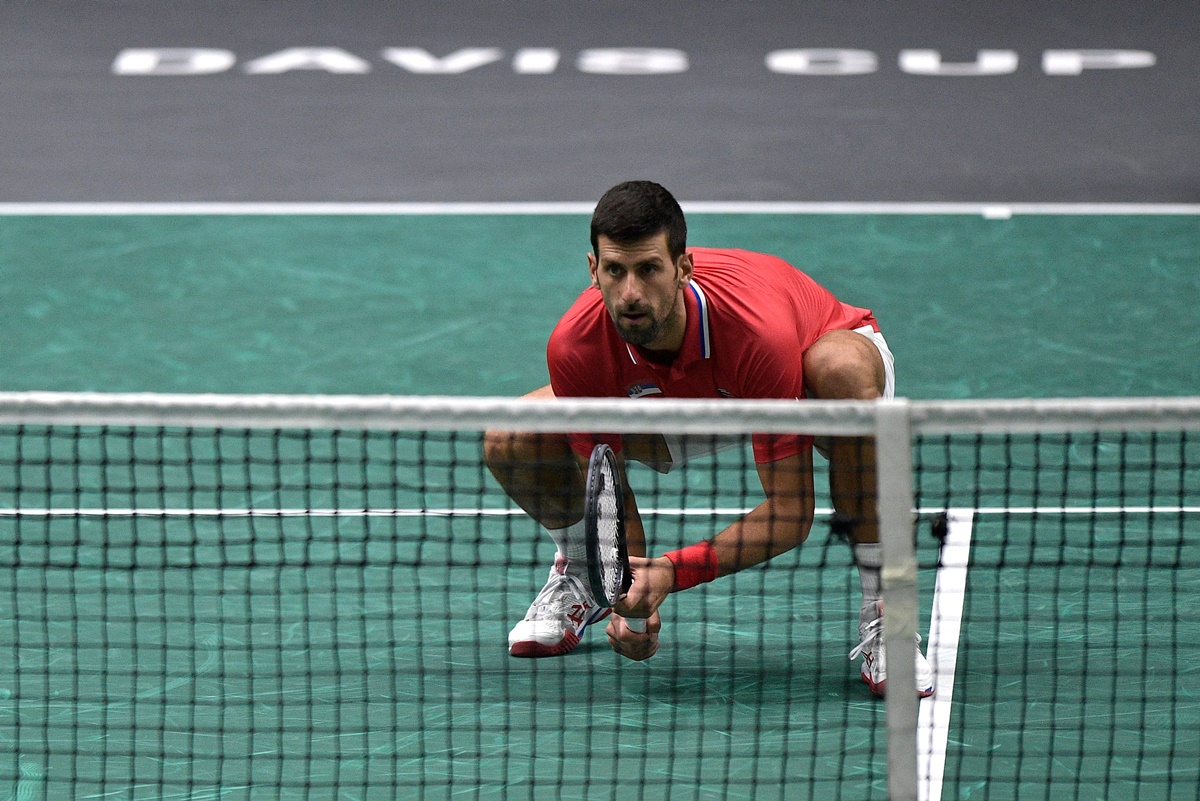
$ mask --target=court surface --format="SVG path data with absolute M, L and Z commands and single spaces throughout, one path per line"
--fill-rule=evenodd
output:
M 472 463 L 479 446 L 468 442 L 426 449 L 430 473 L 401 474 L 401 494 L 383 498 L 166 497 L 152 490 L 77 498 L 23 496 L 20 506 L 162 510 L 126 518 L 16 518 L 0 522 L 30 549 L 12 589 L 22 670 L 44 669 L 46 679 L 9 681 L 9 710 L 73 760 L 17 761 L 16 798 L 61 790 L 56 773 L 92 777 L 74 789 L 148 799 L 160 784 L 199 799 L 207 786 L 255 799 L 282 781 L 285 794 L 375 798 L 391 788 L 428 798 L 604 797 L 634 785 L 651 798 L 883 798 L 882 706 L 869 696 L 846 657 L 856 611 L 847 549 L 821 529 L 800 551 L 673 605 L 673 630 L 648 664 L 621 664 L 595 630 L 579 654 L 534 664 L 506 656 L 506 633 L 542 582 L 549 546 Z M 432 215 L 14 215 L 2 217 L 5 304 L 22 318 L 6 328 L 5 384 L 12 389 L 516 395 L 545 380 L 542 350 L 549 326 L 584 284 L 585 214 L 444 214 Z M 1094 511 L 1063 525 L 1068 549 L 1117 538 L 1136 554 L 1123 570 L 1087 563 L 1061 569 L 994 558 L 1041 542 L 1048 524 L 997 514 L 1009 501 L 971 486 L 925 489 L 933 510 L 957 507 L 941 570 L 934 539 L 922 536 L 922 630 L 939 671 L 939 695 L 922 705 L 924 797 L 968 798 L 985 775 L 990 799 L 1041 791 L 1041 776 L 1110 798 L 1174 798 L 1194 780 L 1198 705 L 1180 696 L 1188 649 L 1156 650 L 1156 637 L 1184 637 L 1170 610 L 1177 593 L 1196 586 L 1195 570 L 1162 571 L 1148 542 L 1184 542 L 1180 516 Z M 1188 394 L 1196 384 L 1200 323 L 1189 313 L 1198 280 L 1191 268 L 1200 217 L 1189 215 L 718 214 L 692 217 L 694 243 L 737 243 L 784 255 L 852 301 L 873 305 L 898 356 L 900 393 L 914 398 Z M 634 477 L 666 509 L 651 518 L 652 547 L 660 551 L 708 536 L 748 501 L 736 492 L 748 479 L 734 464 L 722 472 L 715 498 L 679 517 L 671 485 Z M 1151 621 L 1106 643 L 1073 634 L 1105 599 L 1088 585 L 1116 587 L 1110 603 Z M 1120 659 L 1138 659 L 1156 685 L 1150 704 L 1098 709 L 1092 694 L 1129 675 Z M 74 683 L 133 642 L 156 657 L 105 665 L 104 704 Z M 1163 723 L 1161 757 L 1122 765 L 1123 755 L 1155 719 Z M 1079 715 L 1077 765 L 1036 756 L 1059 751 L 1063 715 Z M 189 603 L 179 607 L 166 588 L 181 580 Z M 270 517 L 274 508 L 342 510 Z M 1171 343 L 1146 341 L 1168 319 Z M 1002 697 L 1005 670 L 1023 677 Z M 398 517 L 346 509 L 409 510 Z M 1071 690 L 1081 668 L 1092 689 Z M 595 699 L 583 709 L 570 700 L 582 692 Z M 956 647 L 975 631 L 974 651 Z
M 0 388 L 11 390 L 518 395 L 546 382 L 543 348 L 552 324 L 586 284 L 587 207 L 605 187 L 630 176 L 657 178 L 678 192 L 690 214 L 691 244 L 759 249 L 787 258 L 852 303 L 873 308 L 897 357 L 898 394 L 914 398 L 1195 395 L 1200 389 L 1200 198 L 1194 5 L 1095 3 L 1067 14 L 1023 5 L 896 3 L 881 11 L 862 4 L 674 3 L 339 4 L 205 2 L 185 11 L 144 3 L 7 3 L 0 7 L 0 169 Z M 506 656 L 505 636 L 543 580 L 551 546 L 476 470 L 425 477 L 427 494 L 386 498 L 381 508 L 491 509 L 488 514 L 240 518 L 196 516 L 180 498 L 71 499 L 172 509 L 135 541 L 132 521 L 0 519 L 4 543 L 19 534 L 50 567 L 15 571 L 0 600 L 0 639 L 22 643 L 0 660 L 0 768 L 15 779 L 0 801 L 54 796 L 56 775 L 88 776 L 76 797 L 150 798 L 161 783 L 185 799 L 282 798 L 429 798 L 884 798 L 883 713 L 846 659 L 856 613 L 847 549 L 820 530 L 801 551 L 675 604 L 675 632 L 650 664 L 621 663 L 596 631 L 570 659 L 526 663 Z M 1188 634 L 1172 598 L 1197 591 L 1195 570 L 1163 576 L 1149 547 L 1132 570 L 1105 563 L 1115 543 L 1144 543 L 1152 530 L 1196 548 L 1181 515 L 1117 512 L 1070 517 L 1062 532 L 1073 547 L 1100 542 L 1100 562 L 1055 571 L 998 560 L 1005 542 L 1018 549 L 1040 531 L 1034 521 L 988 512 L 992 501 L 961 488 L 933 499 L 952 508 L 952 558 L 937 572 L 935 541 L 920 539 L 922 630 L 953 682 L 922 708 L 930 792 L 946 799 L 1055 797 L 1195 800 L 1200 755 L 1200 703 L 1188 683 L 1200 634 L 1172 655 L 1154 649 L 1154 633 Z M 205 75 L 123 75 L 114 65 L 126 48 L 227 50 L 235 65 Z M 873 52 L 877 69 L 857 75 L 796 75 L 766 69 L 766 54 L 806 47 Z M 1047 75 L 1043 53 L 1064 48 L 1153 52 L 1154 66 Z M 1137 593 L 1151 628 L 1089 642 L 1084 613 L 1108 614 L 1101 585 Z M 902 67 L 901 51 L 931 48 L 979 72 L 982 49 L 1012 50 L 1019 66 L 996 75 L 922 75 Z M 439 60 L 468 48 L 497 47 L 499 59 L 459 73 L 419 73 L 384 58 L 385 47 L 421 48 Z M 705 536 L 726 517 L 665 512 L 652 519 L 657 551 Z M 687 70 L 657 73 L 629 53 L 616 60 L 634 73 L 596 72 L 616 47 L 684 51 Z M 148 664 L 108 665 L 105 687 L 78 686 L 105 649 L 136 641 L 152 648 Z M 1134 659 L 1155 702 L 1135 710 L 1110 682 Z M 247 69 L 253 60 L 311 45 L 329 49 L 280 74 Z M 958 599 L 958 628 L 927 630 L 937 599 Z M 1169 756 L 1131 765 L 1119 757 L 1141 743 Z M 31 747 L 9 747 L 17 718 L 37 732 Z M 180 571 L 153 562 L 183 554 L 200 562 Z M 1110 759 L 1045 760 L 1045 753 L 1097 753 Z M 957 638 L 984 644 L 956 666 Z M 679 753 L 670 776 L 655 756 L 670 745 Z M 236 498 L 191 499 L 191 506 L 247 505 Z M 1087 681 L 1113 705 L 1082 704 Z M 1067 744 L 1054 722 L 1081 713 Z M 593 700 L 585 713 L 568 701 L 581 685 Z M 182 606 L 168 593 L 182 581 L 195 601 Z M 996 677 L 1019 676 L 1011 697 Z
M 9 312 L 1 333 L 6 356 L 0 371 L 6 389 L 209 392 L 254 392 L 518 395 L 547 382 L 543 352 L 549 330 L 586 284 L 587 214 L 497 214 L 29 215 L 0 215 L 0 296 Z M 699 214 L 690 216 L 691 244 L 734 246 L 774 253 L 803 269 L 848 302 L 873 309 L 897 357 L 900 395 L 918 398 L 1188 395 L 1199 386 L 1200 321 L 1192 309 L 1200 291 L 1196 265 L 1200 220 L 1197 214 L 1044 214 L 988 219 L 979 214 Z

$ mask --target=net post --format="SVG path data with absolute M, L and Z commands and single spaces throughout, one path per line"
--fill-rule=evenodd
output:
M 876 420 L 877 497 L 882 559 L 881 583 L 884 602 L 884 641 L 888 674 L 886 698 L 888 793 L 889 801 L 918 801 L 917 758 L 917 736 L 918 708 L 915 687 L 915 638 L 917 625 L 917 566 L 913 536 L 913 501 L 911 407 L 906 399 L 880 400 Z

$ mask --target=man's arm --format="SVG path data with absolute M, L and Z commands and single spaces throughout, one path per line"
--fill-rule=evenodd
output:
M 615 607 L 621 616 L 651 618 L 648 632 L 644 634 L 629 631 L 622 621 L 614 620 L 608 627 L 610 643 L 617 652 L 632 659 L 646 659 L 657 650 L 658 616 L 654 613 L 670 593 L 754 566 L 800 545 L 810 533 L 814 515 L 814 502 L 811 448 L 799 454 L 756 466 L 767 498 L 761 504 L 708 541 L 653 559 L 630 558 L 635 580 L 624 600 Z
M 717 576 L 725 576 L 764 562 L 803 543 L 811 530 L 814 514 L 814 501 L 811 448 L 800 453 L 774 462 L 756 465 L 767 498 L 742 518 L 717 535 L 711 542 L 717 563 Z M 672 589 L 674 589 L 675 566 L 672 562 Z

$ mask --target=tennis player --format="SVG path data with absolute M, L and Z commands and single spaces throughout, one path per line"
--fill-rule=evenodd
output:
M 591 223 L 590 286 L 564 315 L 550 337 L 547 354 L 551 384 L 530 394 L 534 398 L 569 397 L 819 399 L 870 399 L 893 396 L 894 361 L 872 312 L 843 303 L 801 271 L 773 256 L 738 250 L 686 247 L 686 218 L 667 189 L 648 181 L 632 181 L 613 187 L 598 202 Z M 546 657 L 570 653 L 587 627 L 610 613 L 594 601 L 588 588 L 582 515 L 582 470 L 596 441 L 608 441 L 622 456 L 664 472 L 729 444 L 711 439 L 653 436 L 554 435 L 492 431 L 485 436 L 485 462 L 506 492 L 548 531 L 559 549 L 549 579 L 509 638 L 510 654 L 522 657 Z M 712 539 L 647 560 L 644 533 L 632 493 L 626 492 L 626 519 L 635 583 L 606 628 L 611 648 L 633 660 L 647 659 L 657 651 L 661 619 L 657 609 L 669 595 L 758 564 L 805 542 L 814 518 L 812 437 L 755 435 L 752 448 L 766 500 Z M 832 501 L 852 544 L 863 595 L 857 645 L 849 657 L 863 656 L 861 674 L 874 693 L 882 696 L 886 687 L 873 441 L 868 438 L 832 438 L 816 445 L 828 458 Z M 934 691 L 930 667 L 918 648 L 916 669 L 918 694 L 926 697 Z M 631 631 L 619 612 L 649 619 L 646 633 Z

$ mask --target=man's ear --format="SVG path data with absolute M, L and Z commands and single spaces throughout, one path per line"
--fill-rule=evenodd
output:
M 691 281 L 694 271 L 694 263 L 692 254 L 686 251 L 680 258 L 677 263 L 679 270 L 679 282 L 680 286 Z
M 589 270 L 592 286 L 599 289 L 598 274 L 598 261 L 594 253 L 590 252 L 587 255 Z

